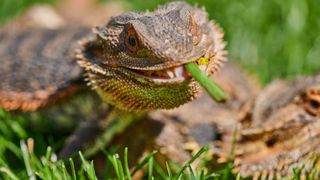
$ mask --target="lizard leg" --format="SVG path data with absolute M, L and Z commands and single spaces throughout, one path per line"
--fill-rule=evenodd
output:
M 106 112 L 100 113 L 96 118 L 86 122 L 82 123 L 68 139 L 65 146 L 61 152 L 60 155 L 61 158 L 65 159 L 76 154 L 78 151 L 82 151 L 85 157 L 90 157 L 97 153 L 100 150 L 106 147 L 113 140 L 114 136 L 125 131 L 125 129 L 135 121 L 143 118 L 143 113 L 130 113 L 124 112 L 112 107 Z

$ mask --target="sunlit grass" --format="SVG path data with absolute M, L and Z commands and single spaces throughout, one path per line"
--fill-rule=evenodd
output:
M 0 179 L 52 179 L 65 179 L 69 180 L 82 179 L 87 179 L 94 180 L 98 178 L 92 161 L 87 161 L 80 152 L 79 154 L 80 164 L 77 169 L 75 160 L 71 159 L 64 161 L 58 158 L 54 151 L 58 147 L 56 143 L 48 142 L 42 133 L 27 128 L 26 123 L 29 122 L 19 115 L 12 115 L 2 110 L 0 110 L 0 172 Z M 177 180 L 180 176 L 183 179 L 209 179 L 213 177 L 218 177 L 223 179 L 227 179 L 233 176 L 230 168 L 224 168 L 224 171 L 218 172 L 214 172 L 206 167 L 207 163 L 206 153 L 208 149 L 204 147 L 197 153 L 182 167 L 170 161 L 167 162 L 167 168 L 160 167 L 153 157 L 157 154 L 157 150 L 151 153 L 135 165 L 135 168 L 129 169 L 128 160 L 128 149 L 126 148 L 123 154 L 104 152 L 109 170 L 106 170 L 103 179 L 111 178 L 112 179 L 130 179 L 143 168 L 145 172 L 144 179 L 172 179 Z M 195 169 L 190 166 L 197 158 L 202 160 L 201 166 Z M 44 147 L 43 143 L 49 145 Z M 54 148 L 51 146 L 57 146 Z
M 24 166 L 19 170 L 14 169 L 10 163 L 4 160 L 3 156 L 0 157 L 0 179 L 10 179 L 14 180 L 23 179 L 31 179 L 29 180 L 41 179 L 45 180 L 52 179 L 58 179 L 71 180 L 82 179 L 97 180 L 98 178 L 93 161 L 87 161 L 80 151 L 78 155 L 80 158 L 80 166 L 76 168 L 74 160 L 70 158 L 68 161 L 64 161 L 57 159 L 57 155 L 53 152 L 51 146 L 47 147 L 46 153 L 42 155 L 36 155 L 33 151 L 32 144 L 26 142 L 21 139 L 19 148 L 18 145 L 12 145 L 16 152 L 14 153 L 16 158 Z M 161 179 L 176 180 L 180 179 L 203 180 L 215 178 L 224 179 L 228 179 L 232 173 L 227 171 L 228 176 L 224 173 L 218 174 L 220 173 L 204 172 L 205 167 L 194 168 L 191 166 L 195 160 L 202 157 L 208 149 L 204 147 L 197 152 L 184 166 L 180 167 L 176 165 L 174 169 L 168 162 L 167 165 L 167 173 L 154 161 L 154 156 L 157 152 L 155 151 L 151 153 L 138 163 L 133 169 L 129 169 L 128 158 L 128 149 L 126 148 L 123 155 L 116 154 L 106 154 L 108 160 L 112 170 L 104 177 L 99 177 L 103 179 L 109 179 L 130 180 L 134 177 L 136 173 L 142 170 L 146 171 L 146 172 L 142 179 L 147 179 L 149 180 L 163 178 Z M 3 147 L 7 147 L 5 143 Z M 125 158 L 123 161 L 121 157 Z M 12 151 L 10 148 L 7 150 Z
M 57 0 L 1 0 L 0 3 L 0 24 L 1 24 L 10 20 L 10 18 L 11 18 L 20 14 L 25 10 L 31 6 L 35 4 L 51 4 L 55 2 Z

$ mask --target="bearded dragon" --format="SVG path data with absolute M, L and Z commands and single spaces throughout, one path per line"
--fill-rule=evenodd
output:
M 92 33 L 85 27 L 74 27 L 68 26 L 52 30 L 31 28 L 14 30 L 7 28 L 2 29 L 0 33 L 0 61 L 2 65 L 0 69 L 2 80 L 0 84 L 0 106 L 8 110 L 34 111 L 48 106 L 80 90 L 86 91 L 86 82 L 110 105 L 92 121 L 88 121 L 89 126 L 80 127 L 75 134 L 84 136 L 72 136 L 69 141 L 69 145 L 62 154 L 68 155 L 72 151 L 82 149 L 81 141 L 91 141 L 94 137 L 89 136 L 103 131 L 111 123 L 101 124 L 101 119 L 107 114 L 107 120 L 119 119 L 120 122 L 132 118 L 147 119 L 142 124 L 158 121 L 157 126 L 147 126 L 151 130 L 157 127 L 152 133 L 162 133 L 150 143 L 160 148 L 160 152 L 179 162 L 191 156 L 184 150 L 189 149 L 185 142 L 202 145 L 212 141 L 220 159 L 224 159 L 226 153 L 231 149 L 233 129 L 240 126 L 239 141 L 235 144 L 240 147 L 235 153 L 236 159 L 241 159 L 238 171 L 245 176 L 253 174 L 256 178 L 260 175 L 272 177 L 276 174 L 289 174 L 290 162 L 283 171 L 279 166 L 274 166 L 272 159 L 278 159 L 279 153 L 287 150 L 278 148 L 260 159 L 253 161 L 249 157 L 264 150 L 269 151 L 269 142 L 274 145 L 292 141 L 292 138 L 280 136 L 274 140 L 273 134 L 277 134 L 280 128 L 286 133 L 291 131 L 291 124 L 296 127 L 303 123 L 295 125 L 291 119 L 299 119 L 303 122 L 303 116 L 317 118 L 312 104 L 304 103 L 308 95 L 301 96 L 299 91 L 292 92 L 290 96 L 286 93 L 279 95 L 279 99 L 274 99 L 276 106 L 269 100 L 267 104 L 260 99 L 271 99 L 271 95 L 253 100 L 258 91 L 245 76 L 235 72 L 235 68 L 228 69 L 228 65 L 215 79 L 229 94 L 230 101 L 225 104 L 216 104 L 203 94 L 196 100 L 200 93 L 201 87 L 186 71 L 183 67 L 185 63 L 196 62 L 201 58 L 209 59 L 207 64 L 199 63 L 199 67 L 209 76 L 218 70 L 226 55 L 223 33 L 217 24 L 207 19 L 206 12 L 182 2 L 172 2 L 160 7 L 153 12 L 139 13 L 132 12 L 113 17 L 106 25 L 95 27 Z M 265 114 L 276 114 L 291 104 L 295 104 L 301 115 L 283 120 L 279 120 L 280 126 L 273 122 L 278 120 L 266 120 Z M 311 125 L 309 124 L 300 128 L 294 128 L 292 132 L 307 135 L 300 141 L 311 143 L 310 149 L 306 149 L 306 155 L 312 152 L 318 152 L 317 143 L 317 135 L 309 136 L 302 131 Z M 300 164 L 307 161 L 308 157 L 301 153 L 292 161 Z M 138 116 L 133 115 L 128 111 L 137 111 L 148 112 Z M 146 133 L 142 136 L 135 132 L 138 137 L 145 137 L 148 131 L 143 128 L 139 132 Z M 153 111 L 157 109 L 171 109 L 182 105 L 182 107 L 168 111 Z M 299 148 L 292 144 L 287 151 L 291 152 Z M 271 169 L 261 170 L 269 164 Z M 280 160 L 287 158 L 287 155 L 281 155 Z M 138 126 L 127 131 L 139 130 Z M 100 103 L 92 105 L 94 110 Z M 77 39 L 82 39 L 79 44 L 75 43 Z M 195 100 L 190 103 L 183 105 L 191 100 Z M 296 102 L 292 99 L 301 99 Z M 267 93 L 262 92 L 261 97 Z M 86 94 L 91 94 L 90 89 Z M 317 128 L 316 123 L 312 128 Z

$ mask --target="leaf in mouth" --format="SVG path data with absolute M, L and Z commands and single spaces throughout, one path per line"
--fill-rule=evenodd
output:
M 199 69 L 198 65 L 194 62 L 191 62 L 184 65 L 187 70 L 191 75 L 194 79 L 196 79 L 199 83 L 214 100 L 218 102 L 223 102 L 227 99 L 225 94 L 222 89 L 217 86 L 204 72 Z

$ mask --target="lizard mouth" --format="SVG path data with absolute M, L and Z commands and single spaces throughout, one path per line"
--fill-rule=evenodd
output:
M 188 72 L 184 66 L 184 64 L 160 70 L 142 70 L 130 69 L 126 69 L 128 70 L 135 74 L 138 78 L 139 77 L 150 80 L 157 83 L 178 83 L 192 78 L 192 77 L 189 72 Z M 198 65 L 201 70 L 205 72 L 206 72 L 208 66 L 206 65 Z

